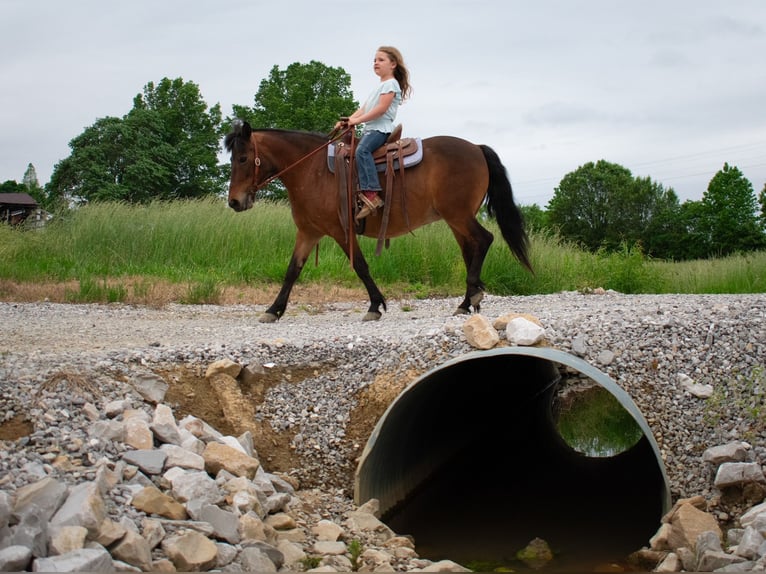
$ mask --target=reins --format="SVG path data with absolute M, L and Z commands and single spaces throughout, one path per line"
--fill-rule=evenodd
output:
M 321 151 L 342 137 L 352 129 L 351 127 L 335 129 L 328 135 L 328 141 L 281 170 L 258 184 L 259 170 L 261 164 L 261 160 L 259 156 L 255 133 L 252 134 L 251 138 L 254 150 L 254 163 L 255 167 L 252 186 L 255 193 L 293 168 Z
M 353 150 L 354 140 L 354 136 L 353 127 L 345 124 L 345 127 L 335 128 L 330 133 L 326 142 L 260 183 L 258 182 L 261 160 L 259 155 L 255 133 L 251 134 L 251 139 L 254 150 L 254 163 L 255 167 L 254 171 L 252 189 L 253 187 L 255 195 L 261 189 L 304 161 L 325 149 L 330 145 L 343 138 L 347 133 L 351 132 L 351 145 Z M 349 227 L 353 225 L 352 194 L 351 187 L 352 189 L 351 176 L 348 179 L 348 193 Z M 353 243 L 348 235 L 349 259 L 352 269 L 354 260 L 353 251 Z M 315 256 L 318 261 L 318 254 L 319 246 L 317 243 Z M 350 167 L 350 173 L 353 173 L 353 167 Z M 353 162 L 353 153 L 351 159 Z

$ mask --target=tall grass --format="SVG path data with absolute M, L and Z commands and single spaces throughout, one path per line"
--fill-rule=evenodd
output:
M 106 281 L 140 277 L 146 282 L 163 281 L 189 286 L 187 301 L 214 300 L 218 286 L 281 284 L 293 247 L 296 232 L 287 206 L 260 202 L 249 212 L 235 213 L 220 198 L 139 206 L 120 203 L 92 204 L 53 219 L 44 229 L 23 231 L 0 225 L 0 278 L 20 283 L 79 281 L 81 299 L 110 300 L 124 297 L 119 288 L 108 287 Z M 490 293 L 528 295 L 601 287 L 627 293 L 749 293 L 766 291 L 766 252 L 733 256 L 724 259 L 677 263 L 647 260 L 639 250 L 626 248 L 620 253 L 587 253 L 550 234 L 536 233 L 531 236 L 530 257 L 536 274 L 529 274 L 512 256 L 493 220 L 484 223 L 496 237 L 484 265 L 483 278 Z M 465 291 L 465 270 L 459 249 L 446 224 L 439 222 L 392 240 L 379 258 L 374 256 L 375 240 L 361 237 L 361 247 L 376 281 L 384 292 L 394 289 L 415 296 L 458 296 Z M 329 238 L 322 239 L 317 254 L 310 257 L 301 275 L 300 282 L 361 287 L 342 250 Z

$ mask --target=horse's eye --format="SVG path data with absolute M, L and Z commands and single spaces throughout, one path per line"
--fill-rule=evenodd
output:
M 245 155 L 239 157 L 239 163 L 242 164 L 246 163 L 247 161 L 247 156 Z

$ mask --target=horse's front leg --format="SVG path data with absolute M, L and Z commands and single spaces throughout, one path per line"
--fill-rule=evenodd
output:
M 362 321 L 371 321 L 378 320 L 382 317 L 381 308 L 387 310 L 385 299 L 370 274 L 368 265 L 362 253 L 355 236 L 353 236 L 352 242 L 353 258 L 352 253 L 343 237 L 335 239 L 349 258 L 353 260 L 353 269 L 364 285 L 367 291 L 370 301 L 370 306 Z
M 296 242 L 293 253 L 284 278 L 282 286 L 276 298 L 272 304 L 259 319 L 262 323 L 271 323 L 275 322 L 282 317 L 286 309 L 291 291 L 300 274 L 311 251 L 318 242 L 320 238 L 312 238 L 307 236 L 299 231 L 296 238 Z

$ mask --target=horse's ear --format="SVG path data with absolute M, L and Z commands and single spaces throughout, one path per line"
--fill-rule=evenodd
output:
M 241 136 L 245 138 L 249 138 L 252 132 L 252 128 L 248 122 L 239 118 L 232 121 L 232 133 L 238 136 Z

